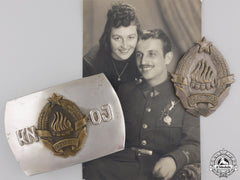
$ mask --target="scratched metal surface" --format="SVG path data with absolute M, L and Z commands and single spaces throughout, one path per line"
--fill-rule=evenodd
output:
M 12 151 L 23 170 L 27 175 L 31 175 L 53 170 L 65 167 L 97 158 L 123 149 L 125 142 L 125 133 L 124 118 L 119 100 L 114 90 L 107 79 L 103 74 L 93 76 L 69 82 L 35 93 L 10 101 L 6 104 L 5 119 L 5 129 L 7 138 Z M 90 110 L 97 108 L 100 109 L 102 105 L 108 104 L 111 105 L 113 117 L 111 121 L 106 122 L 102 122 L 98 125 L 94 125 L 88 121 L 87 130 L 88 135 L 82 148 L 75 156 L 71 156 L 67 158 L 56 156 L 40 141 L 32 144 L 28 144 L 20 146 L 15 132 L 24 128 L 33 126 L 37 127 L 38 119 L 40 113 L 42 109 L 48 102 L 48 98 L 54 93 L 61 95 L 66 99 L 73 101 L 80 109 L 85 114 L 89 114 Z

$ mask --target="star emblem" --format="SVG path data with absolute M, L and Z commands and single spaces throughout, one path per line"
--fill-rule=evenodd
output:
M 211 54 L 211 50 L 212 42 L 208 42 L 204 36 L 203 39 L 200 41 L 196 43 L 201 47 L 199 47 L 199 51 L 197 52 L 201 53 L 204 52 L 209 54 L 210 55 Z
M 60 101 L 62 100 L 63 96 L 57 96 L 54 92 L 51 98 L 48 98 L 48 100 L 51 104 L 53 106 L 56 104 L 60 105 L 62 103 Z

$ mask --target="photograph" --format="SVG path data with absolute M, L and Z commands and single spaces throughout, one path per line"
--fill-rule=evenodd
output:
M 114 88 L 118 96 L 122 106 L 125 120 L 126 138 L 124 150 L 83 164 L 83 178 L 87 180 L 134 179 L 142 180 L 163 179 L 195 179 L 197 180 L 201 178 L 200 162 L 200 118 L 187 112 L 181 103 L 180 99 L 176 96 L 174 86 L 171 80 L 171 73 L 175 72 L 176 65 L 183 55 L 197 42 L 201 40 L 201 0 L 163 0 L 149 1 L 141 0 L 117 1 L 105 0 L 100 2 L 96 0 L 83 0 L 83 77 L 91 76 L 95 74 L 104 73 Z
M 240 33 L 239 9 L 240 1 L 232 0 L 60 0 L 48 0 L 38 1 L 20 0 L 0 1 L 0 80 L 1 84 L 0 105 L 1 124 L 0 129 L 0 157 L 1 179 L 8 180 L 54 180 L 215 180 L 224 179 L 239 180 L 240 145 L 239 141 L 240 131 L 239 111 L 240 71 L 239 51 Z

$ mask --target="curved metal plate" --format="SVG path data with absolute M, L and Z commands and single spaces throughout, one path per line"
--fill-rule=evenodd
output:
M 102 73 L 98 75 L 92 76 L 69 82 L 35 93 L 8 102 L 6 106 L 5 117 L 5 129 L 7 138 L 12 151 L 23 170 L 27 175 L 31 175 L 65 167 L 75 164 L 84 162 L 110 154 L 124 149 L 125 141 L 125 127 L 123 114 L 119 100 L 114 90 L 108 80 Z M 72 102 L 80 109 L 82 113 L 89 116 L 90 121 L 87 122 L 86 131 L 87 135 L 81 149 L 73 156 L 63 157 L 55 155 L 44 143 L 38 135 L 38 130 L 34 130 L 38 128 L 39 115 L 46 104 L 49 103 L 49 97 L 52 97 L 53 93 L 55 93 Z M 112 113 L 110 118 L 107 114 L 106 116 L 107 111 Z

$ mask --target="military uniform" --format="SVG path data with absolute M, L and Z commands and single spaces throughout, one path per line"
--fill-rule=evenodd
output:
M 138 180 L 142 179 L 146 180 L 155 179 L 152 176 L 152 171 L 155 164 L 160 158 L 168 156 L 172 157 L 176 161 L 177 171 L 181 169 L 185 165 L 200 162 L 200 138 L 199 119 L 186 112 L 178 98 L 176 97 L 173 85 L 170 81 L 170 76 L 165 82 L 153 88 L 143 81 L 142 83 L 136 82 L 128 83 L 120 86 L 118 94 L 121 102 L 125 118 L 126 130 L 126 149 L 122 151 L 88 163 L 84 171 L 86 180 L 109 180 L 114 179 L 119 180 L 123 179 Z M 95 171 L 87 172 L 87 169 L 91 169 L 92 164 L 95 168 Z

